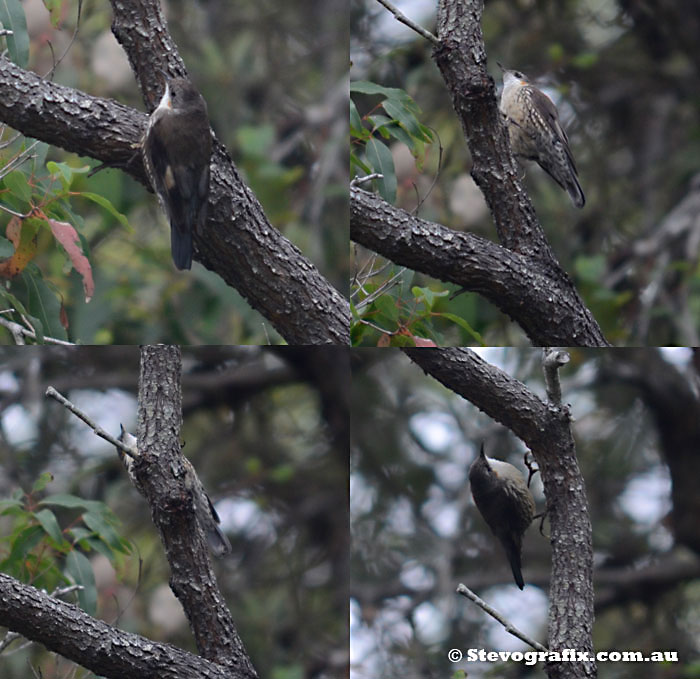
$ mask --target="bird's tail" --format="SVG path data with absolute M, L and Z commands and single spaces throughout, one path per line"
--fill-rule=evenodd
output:
M 171 224 L 171 251 L 173 260 L 176 267 L 179 270 L 191 269 L 192 259 L 192 236 L 190 228 L 179 229 L 177 225 Z
M 566 187 L 565 187 L 573 203 L 578 208 L 583 208 L 585 204 L 585 197 L 575 172 L 571 172 Z
M 513 541 L 508 540 L 504 540 L 503 545 L 505 549 L 506 555 L 510 564 L 515 581 L 520 590 L 523 590 L 524 586 L 524 582 L 521 570 L 521 546 Z
M 228 539 L 219 526 L 215 524 L 209 526 L 206 532 L 207 541 L 212 552 L 216 557 L 221 557 L 231 552 L 232 548 Z

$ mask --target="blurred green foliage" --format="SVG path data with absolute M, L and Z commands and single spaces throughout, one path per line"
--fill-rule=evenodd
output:
M 28 494 L 17 489 L 8 499 L 0 499 L 0 515 L 3 527 L 0 537 L 0 571 L 12 576 L 25 583 L 50 592 L 69 585 L 79 585 L 75 599 L 82 609 L 94 616 L 97 608 L 97 591 L 92 566 L 85 553 L 97 552 L 103 555 L 117 568 L 124 562 L 124 556 L 133 552 L 130 543 L 119 535 L 117 519 L 106 504 L 98 501 L 89 501 L 66 493 L 44 496 L 43 492 L 54 476 L 47 472 L 40 475 Z

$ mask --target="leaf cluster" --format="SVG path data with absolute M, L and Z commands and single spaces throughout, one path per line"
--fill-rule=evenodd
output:
M 87 613 L 96 614 L 97 590 L 92 566 L 86 554 L 92 552 L 101 554 L 117 567 L 124 556 L 134 552 L 131 544 L 119 534 L 117 519 L 105 503 L 86 500 L 71 494 L 63 493 L 41 497 L 47 485 L 54 479 L 49 472 L 40 475 L 27 494 L 18 489 L 9 498 L 0 500 L 0 513 L 10 525 L 0 538 L 0 570 L 25 582 L 50 591 L 69 585 L 78 585 L 78 603 Z
M 357 81 L 350 84 L 351 98 L 350 102 L 351 166 L 351 173 L 368 175 L 376 173 L 382 175 L 373 180 L 376 189 L 387 202 L 394 203 L 396 199 L 397 180 L 393 157 L 388 144 L 392 139 L 408 146 L 420 169 L 425 158 L 426 145 L 435 142 L 434 133 L 419 120 L 420 109 L 411 96 L 402 89 L 385 87 L 369 81 Z M 360 115 L 357 105 L 352 98 L 352 94 L 359 95 L 378 95 L 382 98 L 365 115 Z

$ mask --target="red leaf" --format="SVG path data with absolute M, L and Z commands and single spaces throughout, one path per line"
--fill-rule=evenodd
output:
M 48 221 L 54 236 L 61 244 L 65 250 L 74 268 L 83 277 L 83 285 L 86 297 L 86 302 L 89 302 L 94 292 L 94 283 L 91 268 L 89 261 L 80 248 L 79 241 L 77 233 L 71 224 L 50 219 Z

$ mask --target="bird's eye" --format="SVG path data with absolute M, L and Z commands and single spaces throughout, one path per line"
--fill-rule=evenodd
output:
M 518 71 L 514 71 L 514 74 L 516 77 L 521 79 L 524 78 L 524 74 L 523 73 Z

